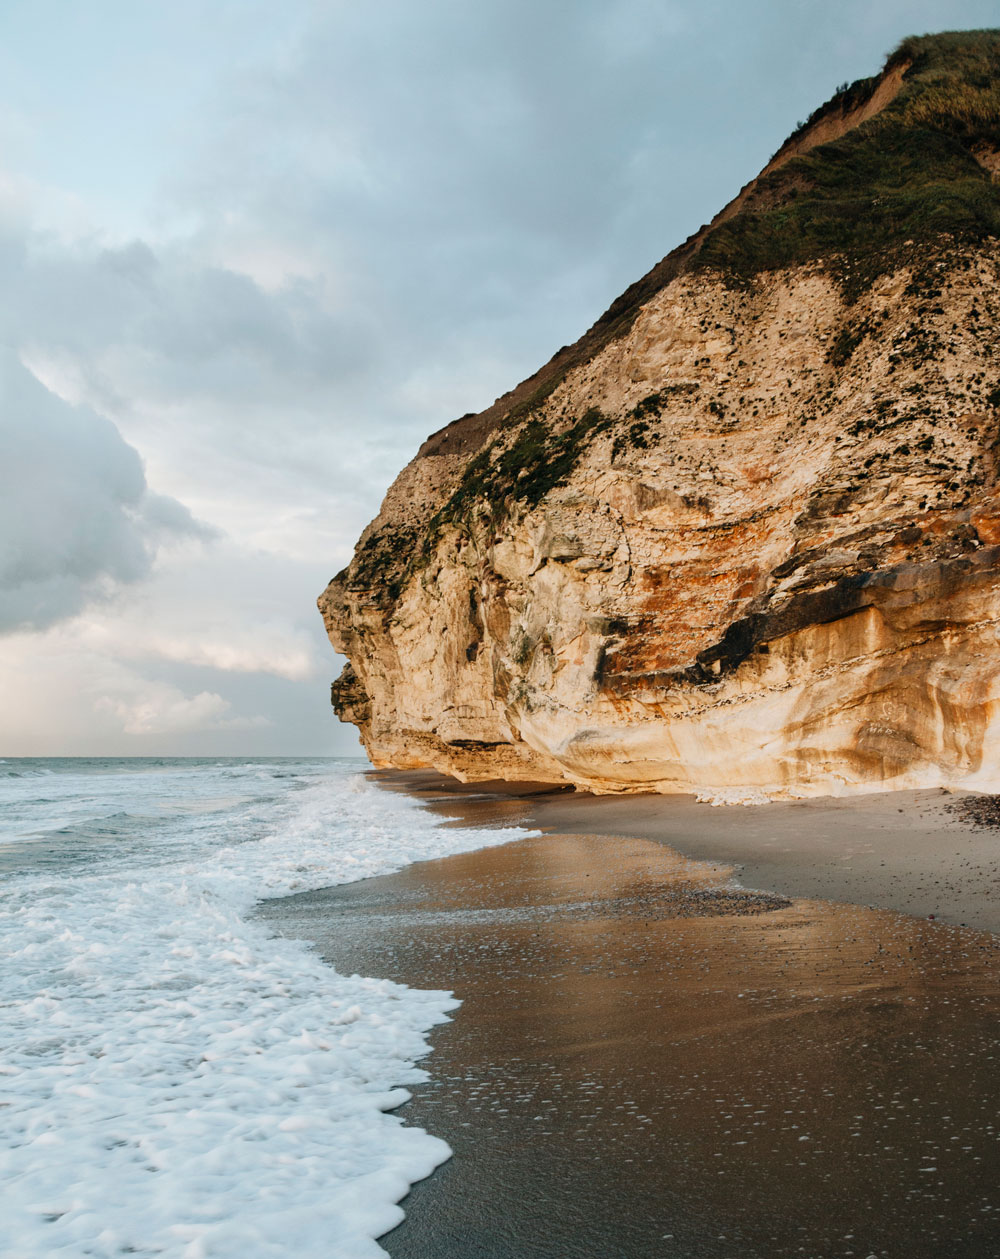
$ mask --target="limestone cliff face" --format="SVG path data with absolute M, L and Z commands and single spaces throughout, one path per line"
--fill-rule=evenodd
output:
M 634 286 L 582 339 L 482 415 L 462 418 L 431 438 L 395 482 L 349 565 L 319 599 L 332 642 L 351 661 L 333 691 L 339 716 L 355 723 L 375 765 L 433 766 L 467 780 L 498 777 L 567 781 L 600 791 L 700 791 L 723 799 L 933 785 L 1000 787 L 1000 195 L 1000 34 L 984 32 L 906 42 L 880 76 L 842 91 L 781 149 L 766 171 L 709 225 Z

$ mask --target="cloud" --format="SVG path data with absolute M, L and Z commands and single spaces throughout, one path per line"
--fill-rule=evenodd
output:
M 343 665 L 330 649 L 315 607 L 315 594 L 329 575 L 328 565 L 251 552 L 232 539 L 223 538 L 206 548 L 193 541 L 175 543 L 159 553 L 151 572 L 142 582 L 118 588 L 114 597 L 86 607 L 79 615 L 43 630 L 9 634 L 0 639 L 0 755 L 246 754 L 358 752 L 355 732 L 337 722 L 330 707 L 328 685 Z
M 310 679 L 317 675 L 317 660 L 313 646 L 301 632 L 284 625 L 275 623 L 247 629 L 229 625 L 207 635 L 201 630 L 193 629 L 172 635 L 155 633 L 143 643 L 144 654 L 165 660 L 228 672 L 269 674 L 295 681 Z
M 140 450 L 151 481 L 162 491 L 254 548 L 304 555 L 322 550 L 341 565 L 379 494 L 411 451 L 378 422 L 358 423 L 382 345 L 359 304 L 332 310 L 318 280 L 268 292 L 251 277 L 215 264 L 195 239 L 107 247 L 89 237 L 70 245 L 30 230 L 0 229 L 0 342 L 6 337 L 35 377 L 59 399 L 111 421 L 125 440 Z
M 89 640 L 85 617 L 38 632 L 18 632 L 5 637 L 0 654 L 0 691 L 5 699 L 0 711 L 0 747 L 5 755 L 120 755 L 132 751 L 161 755 L 173 748 L 195 754 L 211 752 L 221 733 L 234 740 L 244 740 L 247 751 L 267 752 L 273 745 L 273 719 L 238 692 L 234 694 L 205 680 L 218 676 L 203 670 L 173 672 L 170 665 L 151 670 L 150 661 L 122 660 L 104 645 Z
M 75 621 L 71 630 L 80 646 L 124 661 L 165 661 L 228 673 L 264 674 L 292 681 L 306 681 L 317 677 L 329 662 L 320 620 L 314 609 L 314 589 L 321 587 L 321 570 L 277 561 L 274 557 L 249 554 L 225 540 L 210 550 L 178 549 L 158 565 L 142 587 L 122 594 L 110 606 L 93 608 Z
M 113 714 L 125 735 L 174 735 L 194 732 L 248 730 L 270 726 L 270 719 L 260 715 L 249 717 L 225 717 L 231 706 L 220 694 L 204 691 L 189 698 L 170 684 L 138 681 L 134 691 L 126 697 L 101 696 L 95 702 L 95 711 Z
M 74 615 L 90 601 L 107 597 L 119 586 L 138 582 L 149 574 L 157 546 L 175 539 L 205 537 L 207 532 L 178 501 L 149 493 L 139 453 L 124 441 L 113 423 L 82 407 L 71 407 L 42 386 L 10 350 L 0 350 L 0 631 L 43 627 Z
M 95 711 L 112 713 L 118 720 L 123 731 L 128 734 L 184 733 L 199 729 L 218 728 L 218 720 L 230 707 L 220 695 L 204 691 L 189 699 L 174 688 L 161 685 L 156 687 L 148 686 L 139 694 L 126 699 L 102 696 L 95 703 Z

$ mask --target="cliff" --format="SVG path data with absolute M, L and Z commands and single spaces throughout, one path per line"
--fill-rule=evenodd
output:
M 578 342 L 480 415 L 462 417 L 428 439 L 391 488 L 348 565 L 319 599 L 333 645 L 350 659 L 332 694 L 339 716 L 355 723 L 375 765 L 432 766 L 467 780 L 496 777 L 567 781 L 595 790 L 697 791 L 722 798 L 813 794 L 942 784 L 1000 789 L 1000 252 L 1000 31 L 949 34 L 905 41 L 879 75 L 842 89 L 785 143 L 762 173 L 713 220 L 630 288 Z

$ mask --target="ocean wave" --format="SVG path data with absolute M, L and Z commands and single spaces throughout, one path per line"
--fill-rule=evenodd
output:
M 248 799 L 243 812 L 194 831 L 183 859 L 161 860 L 152 847 L 117 870 L 54 881 L 51 874 L 23 876 L 3 896 L 4 1018 L 0 1034 L 0 1171 L 10 1199 L 0 1214 L 0 1251 L 9 1259 L 55 1255 L 247 1258 L 363 1259 L 384 1253 L 374 1239 L 400 1221 L 399 1198 L 450 1153 L 444 1143 L 390 1113 L 409 1096 L 402 1087 L 425 1077 L 414 1064 L 426 1050 L 426 1032 L 456 1005 L 449 993 L 419 991 L 380 979 L 339 975 L 299 942 L 271 937 L 262 924 L 247 917 L 257 900 L 386 873 L 413 861 L 510 840 L 525 832 L 446 829 L 406 798 L 375 789 L 359 774 L 334 771 L 304 776 L 276 802 Z M 220 844 L 228 826 L 254 830 L 256 837 Z

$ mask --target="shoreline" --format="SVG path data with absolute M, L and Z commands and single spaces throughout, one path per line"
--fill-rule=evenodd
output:
M 651 794 L 597 795 L 541 785 L 496 782 L 464 785 L 434 771 L 371 770 L 368 775 L 381 786 L 416 797 L 435 812 L 467 825 L 489 824 L 492 817 L 506 816 L 549 834 L 585 834 L 653 840 L 690 859 L 728 866 L 735 886 L 790 897 L 886 909 L 1000 935 L 1000 830 L 971 824 L 960 815 L 962 802 L 982 798 L 970 793 L 953 793 L 937 788 L 746 805 L 714 806 L 697 802 L 693 796 Z
M 734 888 L 731 863 L 703 860 L 733 823 L 747 856 L 753 813 L 680 802 L 668 809 L 673 848 L 666 843 L 660 798 L 590 798 L 517 784 L 463 786 L 433 774 L 378 771 L 374 781 L 415 798 L 452 826 L 543 826 L 544 833 L 438 859 L 416 861 L 399 872 L 266 903 L 259 911 L 273 931 L 308 940 L 337 970 L 386 977 L 418 988 L 451 989 L 462 1003 L 452 1020 L 433 1031 L 428 1082 L 415 1086 L 399 1117 L 446 1140 L 455 1154 L 404 1199 L 405 1222 L 379 1240 L 392 1259 L 650 1259 L 792 1259 L 803 1254 L 888 1259 L 980 1259 L 1000 1237 L 995 1063 L 1000 1060 L 1000 941 L 988 933 L 881 909 Z M 756 841 L 752 870 L 791 878 L 804 850 L 770 830 Z M 926 800 L 922 845 L 942 833 L 976 835 Z M 834 809 L 833 821 L 856 818 L 852 842 L 860 850 L 902 830 L 887 823 L 866 839 L 855 809 Z M 823 881 L 841 892 L 854 885 L 835 868 Z M 709 828 L 700 836 L 684 821 L 695 806 Z M 886 887 L 907 891 L 892 858 Z M 830 828 L 811 802 L 812 833 Z M 979 855 L 970 887 L 982 879 L 988 844 Z M 626 821 L 654 838 L 614 833 Z

